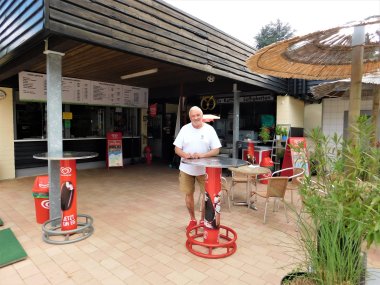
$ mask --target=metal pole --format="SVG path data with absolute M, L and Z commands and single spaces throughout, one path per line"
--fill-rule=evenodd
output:
M 240 106 L 240 93 L 237 89 L 237 85 L 235 82 L 233 85 L 233 93 L 234 97 L 233 106 L 233 158 L 238 158 L 238 150 L 237 143 L 239 139 L 239 126 Z
M 372 118 L 372 123 L 374 130 L 372 141 L 372 145 L 375 146 L 378 139 L 378 127 L 379 129 L 378 122 L 379 113 L 380 99 L 380 86 L 376 85 L 372 91 L 373 93 L 373 99 Z
M 352 127 L 356 125 L 357 120 L 360 115 L 361 103 L 362 76 L 363 70 L 363 55 L 364 51 L 365 31 L 365 26 L 356 26 L 353 33 L 352 40 L 352 50 L 351 77 L 350 96 L 349 100 L 348 123 L 348 138 L 353 140 Z
M 63 153 L 62 128 L 62 96 L 61 91 L 62 69 L 62 59 L 63 53 L 46 50 L 44 52 L 47 58 L 47 128 L 48 156 L 62 157 Z M 60 183 L 60 160 L 48 160 L 49 189 L 50 211 L 50 219 L 61 218 L 61 206 Z

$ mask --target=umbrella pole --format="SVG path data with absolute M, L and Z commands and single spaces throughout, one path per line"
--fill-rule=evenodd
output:
M 372 145 L 375 146 L 378 139 L 378 127 L 379 129 L 378 122 L 379 113 L 380 99 L 380 86 L 378 85 L 376 85 L 373 90 L 373 100 L 372 119 L 372 124 L 374 128 L 374 131 Z
M 362 84 L 363 64 L 364 45 L 365 37 L 365 26 L 355 26 L 352 38 L 352 47 L 353 45 L 352 53 L 351 76 L 351 82 L 349 103 L 348 120 L 348 139 L 354 139 L 352 127 L 357 126 L 357 120 L 360 114 L 361 104 L 361 94 Z
M 233 85 L 233 94 L 234 98 L 233 109 L 233 158 L 238 158 L 238 149 L 237 142 L 239 139 L 239 127 L 240 107 L 240 93 L 237 88 L 237 84 L 235 82 Z

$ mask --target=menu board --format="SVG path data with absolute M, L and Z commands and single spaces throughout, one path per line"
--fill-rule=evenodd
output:
M 88 93 L 86 97 L 85 94 L 89 92 L 90 85 L 90 81 L 86 80 L 71 78 L 63 77 L 62 82 L 62 101 L 66 103 L 84 103 L 87 101 L 83 99 L 88 97 Z
M 122 105 L 123 101 L 122 99 L 123 93 L 123 86 L 121 85 L 115 84 L 115 86 L 111 86 L 109 92 L 109 102 L 113 105 L 118 106 Z
M 83 104 L 94 105 L 148 108 L 148 88 L 143 88 L 104 82 L 93 81 L 66 77 L 62 77 L 62 103 Z M 23 71 L 19 73 L 19 97 L 20 101 L 32 101 L 47 102 L 46 74 L 42 74 Z
M 46 84 L 46 76 L 43 74 L 34 73 L 26 72 L 21 72 L 20 71 L 19 76 L 20 101 L 21 99 L 21 95 L 26 98 L 30 101 L 46 101 L 47 99 Z
M 110 84 L 102 82 L 93 82 L 91 86 L 92 92 L 92 103 L 96 105 L 109 105 L 109 94 Z

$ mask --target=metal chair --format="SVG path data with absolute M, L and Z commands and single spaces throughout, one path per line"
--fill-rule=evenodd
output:
M 246 184 L 246 188 L 247 194 L 247 196 L 249 192 L 248 191 L 249 180 L 253 178 L 252 177 L 245 174 L 243 174 L 233 171 L 231 171 L 231 176 L 232 178 L 230 187 L 231 199 L 233 201 L 234 201 L 234 197 L 235 187 L 236 184 Z
M 273 211 L 274 213 L 276 206 L 276 200 L 279 199 L 283 203 L 287 222 L 289 222 L 287 214 L 287 209 L 286 204 L 284 198 L 287 188 L 289 177 L 285 176 L 282 176 L 278 177 L 267 177 L 259 180 L 261 181 L 267 179 L 268 183 L 265 191 L 252 191 L 252 196 L 255 196 L 256 200 L 258 196 L 266 199 L 264 215 L 264 224 L 266 223 L 266 219 L 268 203 L 270 198 L 275 198 L 274 202 Z M 249 200 L 249 208 L 251 204 L 251 200 Z
M 298 190 L 300 185 L 299 181 L 296 179 L 299 177 L 304 177 L 305 170 L 304 168 L 296 167 L 289 167 L 291 168 L 287 168 L 281 169 L 272 173 L 273 178 L 274 177 L 279 176 L 283 176 L 282 174 L 287 172 L 291 172 L 293 174 L 291 175 L 286 175 L 290 181 L 289 182 L 287 186 L 287 189 L 291 191 L 291 202 L 293 205 L 293 192 L 294 190 Z
M 230 187 L 229 187 L 227 179 L 225 177 L 221 177 L 221 186 L 222 194 L 222 198 L 224 201 L 226 197 L 227 199 L 228 208 L 230 211 L 230 190 L 229 192 Z

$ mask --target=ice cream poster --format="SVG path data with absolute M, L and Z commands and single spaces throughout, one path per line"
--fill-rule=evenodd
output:
M 108 167 L 122 167 L 123 165 L 122 141 L 122 138 L 121 133 L 117 132 L 118 133 L 108 133 L 107 136 L 107 147 L 108 163 Z
M 77 229 L 77 198 L 76 167 L 76 160 L 61 160 L 60 163 L 60 172 L 61 194 L 61 211 L 62 215 L 61 224 L 61 228 L 63 231 Z

